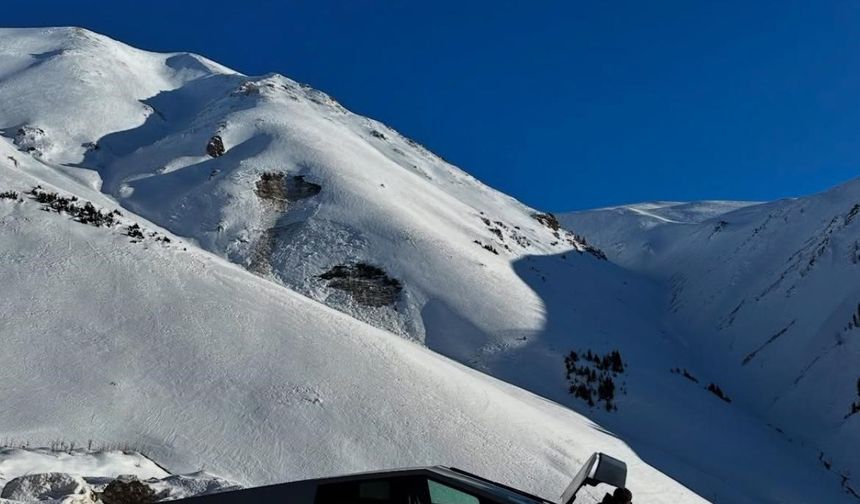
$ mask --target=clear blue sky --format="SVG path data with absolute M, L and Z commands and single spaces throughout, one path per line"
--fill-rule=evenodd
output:
M 564 1 L 558 2 L 454 1 L 192 1 L 188 0 L 106 1 L 4 0 L 0 26 L 80 25 L 151 51 L 195 51 L 247 74 L 278 72 L 328 92 L 352 110 L 383 121 L 491 185 L 537 207 L 557 211 L 657 199 L 771 199 L 816 191 L 860 175 L 860 1 Z

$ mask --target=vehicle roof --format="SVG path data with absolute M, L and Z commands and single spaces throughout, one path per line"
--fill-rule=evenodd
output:
M 555 504 L 548 500 L 538 496 L 467 472 L 456 468 L 452 468 L 441 466 L 434 466 L 427 469 L 432 472 L 449 478 L 458 480 L 471 486 L 479 488 L 491 494 L 498 500 L 503 500 L 512 503 L 535 503 L 533 502 Z
M 180 501 L 198 504 L 233 504 L 249 502 L 270 502 L 274 500 L 292 501 L 298 503 L 313 504 L 317 489 L 323 485 L 372 480 L 388 478 L 418 476 L 430 478 L 500 504 L 557 504 L 540 497 L 500 483 L 492 481 L 456 468 L 441 466 L 421 467 L 385 470 L 310 479 L 191 497 Z
M 320 484 L 377 478 L 420 475 L 435 476 L 439 479 L 459 484 L 504 504 L 556 504 L 551 501 L 515 488 L 490 480 L 457 468 L 442 466 L 419 467 L 376 471 L 360 473 L 318 479 L 314 480 Z

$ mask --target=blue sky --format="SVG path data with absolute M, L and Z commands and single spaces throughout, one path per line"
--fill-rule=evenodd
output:
M 557 211 L 649 200 L 738 199 L 764 200 L 815 192 L 860 174 L 860 1 L 568 1 L 562 2 L 328 1 L 104 1 L 4 0 L 0 26 L 80 25 L 151 51 L 195 51 L 247 74 L 278 72 L 328 92 L 349 108 L 389 124 L 487 183 L 536 207 Z

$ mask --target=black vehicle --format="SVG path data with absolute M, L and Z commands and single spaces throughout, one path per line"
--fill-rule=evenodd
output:
M 299 504 L 571 504 L 576 501 L 578 492 L 585 486 L 606 484 L 616 488 L 614 495 L 606 494 L 601 502 L 607 504 L 630 504 L 632 496 L 625 488 L 627 468 L 625 463 L 602 453 L 594 453 L 580 470 L 558 500 L 549 500 L 481 477 L 456 468 L 438 466 L 382 471 L 292 482 L 195 497 L 175 502 L 191 504 L 233 504 L 270 503 Z

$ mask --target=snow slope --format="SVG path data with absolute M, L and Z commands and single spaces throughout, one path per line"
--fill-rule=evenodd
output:
M 8 137 L 24 125 L 45 131 L 41 159 L 62 165 L 77 164 L 98 170 L 80 175 L 136 212 L 183 236 L 192 237 L 203 247 L 381 327 L 424 341 L 426 333 L 419 308 L 432 301 L 470 320 L 497 344 L 513 344 L 510 327 L 524 331 L 540 329 L 539 300 L 516 276 L 509 266 L 510 259 L 529 253 L 561 252 L 572 247 L 530 217 L 531 210 L 482 184 L 380 123 L 351 114 L 329 97 L 279 75 L 249 79 L 194 55 L 145 53 L 83 30 L 50 30 L 8 30 L 0 34 L 0 47 L 11 61 L 0 91 L 0 101 L 17 104 L 0 117 Z M 357 261 L 372 262 L 402 282 L 405 288 L 396 309 L 359 307 L 348 297 L 327 289 L 317 277 L 335 265 Z M 257 196 L 256 184 L 265 172 L 304 177 L 310 183 L 322 185 L 320 194 L 282 206 Z M 227 154 L 214 160 L 205 153 L 208 140 L 216 134 L 223 138 Z M 481 247 L 475 239 L 501 250 L 499 257 Z M 82 145 L 97 142 L 99 149 L 87 151 Z M 481 220 L 500 221 L 507 229 Z M 534 308 L 524 314 L 522 306 Z
M 115 479 L 139 479 L 153 490 L 160 500 L 172 500 L 209 493 L 238 489 L 238 485 L 201 472 L 185 475 L 173 475 L 140 453 L 131 451 L 109 450 L 92 450 L 72 447 L 55 442 L 52 448 L 0 448 L 0 488 L 3 492 L 4 502 L 22 502 L 45 501 L 38 496 L 76 493 L 85 495 L 71 495 L 74 502 L 92 502 L 91 491 L 103 492 L 105 487 Z M 63 490 L 49 484 L 50 482 L 77 481 L 78 485 L 68 486 Z M 53 478 L 42 476 L 48 474 L 63 476 Z M 12 500 L 6 495 L 16 493 Z M 18 481 L 8 485 L 17 477 Z
M 572 213 L 559 217 L 567 227 L 589 235 L 614 261 L 629 270 L 644 274 L 664 284 L 664 319 L 689 349 L 690 366 L 717 378 L 735 402 L 754 413 L 838 474 L 848 477 L 847 485 L 856 490 L 860 466 L 860 415 L 852 414 L 852 405 L 860 403 L 860 269 L 860 178 L 817 195 L 756 205 L 719 203 L 709 217 L 645 225 L 638 206 Z M 715 208 L 711 202 L 688 204 Z
M 639 263 L 648 260 L 644 257 L 653 252 L 653 239 L 660 231 L 654 231 L 664 226 L 675 228 L 674 225 L 697 224 L 716 219 L 722 215 L 742 208 L 759 204 L 755 202 L 730 201 L 667 202 L 658 201 L 559 214 L 558 219 L 566 228 L 575 229 L 595 235 L 594 239 L 613 261 L 626 266 L 632 265 L 625 258 L 630 255 L 636 255 Z M 684 229 L 682 225 L 676 229 Z
M 62 214 L 43 211 L 39 202 L 0 199 L 0 284 L 8 295 L 0 297 L 0 332 L 4 338 L 0 359 L 1 433 L 37 445 L 59 437 L 83 445 L 90 439 L 103 444 L 120 443 L 134 445 L 176 473 L 203 469 L 248 485 L 363 470 L 436 463 L 460 466 L 554 498 L 592 450 L 606 450 L 630 463 L 630 485 L 648 502 L 704 502 L 642 461 L 625 444 L 576 413 L 456 363 L 395 335 L 373 328 L 173 238 L 168 244 L 149 235 L 162 230 L 130 214 L 123 214 L 122 224 L 111 228 L 83 225 Z M 21 191 L 34 184 L 71 192 L 112 210 L 114 204 L 98 193 L 66 179 L 33 160 L 22 159 L 18 168 L 0 160 L 0 187 Z M 123 233 L 135 221 L 147 231 L 139 243 Z M 12 152 L 7 142 L 0 141 L 3 158 Z
M 588 415 L 627 441 L 642 458 L 717 503 L 847 501 L 838 476 L 825 470 L 807 448 L 791 444 L 742 402 L 729 405 L 668 371 L 692 364 L 689 338 L 662 315 L 661 281 L 607 261 L 583 238 L 556 228 L 553 220 L 490 188 L 382 124 L 349 112 L 328 96 L 277 74 L 249 78 L 195 55 L 146 53 L 81 29 L 0 30 L 0 102 L 16 104 L 0 110 L 1 146 L 10 185 L 51 184 L 109 208 L 121 205 L 129 218 L 169 230 L 176 246 L 148 245 L 159 258 L 151 262 L 127 250 L 123 236 L 93 247 L 107 268 L 62 257 L 76 248 L 56 252 L 51 275 L 74 302 L 62 308 L 80 310 L 79 330 L 94 334 L 69 362 L 76 362 L 96 349 L 116 360 L 104 373 L 123 372 L 140 398 L 111 406 L 105 425 L 132 416 L 118 436 L 153 437 L 156 452 L 179 465 L 211 459 L 221 475 L 254 482 L 385 465 L 414 464 L 443 458 L 531 488 L 548 487 L 560 465 L 543 443 L 582 436 L 582 417 L 479 374 L 484 372 Z M 589 406 L 569 394 L 564 359 L 570 351 L 606 353 L 618 349 L 626 364 L 613 411 Z M 14 327 L 22 353 L 30 337 L 46 346 L 55 338 L 22 331 L 34 323 L 74 328 L 65 317 L 44 317 L 51 302 L 30 291 L 23 299 L 5 301 L 4 313 L 23 313 Z M 9 217 L 16 238 L 3 243 L 17 267 L 2 273 L 18 279 L 17 269 L 45 267 L 36 244 L 52 239 L 22 223 L 28 213 Z M 658 222 L 704 218 L 719 209 L 661 204 L 639 209 Z M 64 290 L 98 278 L 97 301 L 110 309 L 92 315 L 86 292 Z M 368 278 L 331 279 L 356 263 L 368 263 L 383 272 Z M 521 458 L 542 464 L 535 479 L 513 467 Z M 646 491 L 653 502 L 677 496 L 662 483 Z M 321 429 L 317 439 L 284 430 L 293 424 Z M 76 390 L 96 390 L 115 401 L 81 371 Z M 724 384 L 719 369 L 700 367 L 700 379 Z M 153 389 L 150 367 L 175 374 Z M 240 404 L 226 429 L 212 420 Z M 42 299 L 42 311 L 21 311 L 30 299 Z M 84 430 L 85 416 L 68 422 L 73 432 Z M 378 329 L 396 333 L 427 347 L 408 344 Z M 137 302 L 133 313 L 112 292 Z M 134 415 L 136 405 L 165 413 Z M 66 422 L 27 435 L 48 435 Z M 251 447 L 266 446 L 267 456 L 259 459 Z M 474 371 L 461 368 L 437 354 L 468 364 Z M 10 420 L 19 429 L 36 417 Z M 419 417 L 438 410 L 442 422 Z M 477 438 L 454 443 L 464 430 Z M 179 414 L 190 402 L 193 416 Z M 185 372 L 186 360 L 201 362 Z
M 12 479 L 23 475 L 56 472 L 65 472 L 77 476 L 98 476 L 108 478 L 115 478 L 121 475 L 133 475 L 141 479 L 162 478 L 169 476 L 167 472 L 141 454 L 119 451 L 88 452 L 81 449 L 71 449 L 64 451 L 46 449 L 0 448 L 0 490 Z

